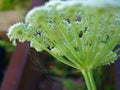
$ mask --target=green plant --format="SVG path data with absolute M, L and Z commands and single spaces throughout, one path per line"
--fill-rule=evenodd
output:
M 93 77 L 93 70 L 98 67 L 112 63 L 120 56 L 117 53 L 120 49 L 118 49 L 114 50 L 115 46 L 120 43 L 120 13 L 120 6 L 110 5 L 109 3 L 104 5 L 102 4 L 104 1 L 99 5 L 95 6 L 94 5 L 92 6 L 87 3 L 81 3 L 81 1 L 68 1 L 64 2 L 60 1 L 50 1 L 50 2 L 46 4 L 43 6 L 35 8 L 28 13 L 25 19 L 25 23 L 18 23 L 10 27 L 9 31 L 8 36 L 13 43 L 14 44 L 16 44 L 16 39 L 23 42 L 27 40 L 28 41 L 30 41 L 30 45 L 38 51 L 46 50 L 46 51 L 52 55 L 58 60 L 63 63 L 81 71 L 85 79 L 88 90 L 96 90 L 96 88 Z

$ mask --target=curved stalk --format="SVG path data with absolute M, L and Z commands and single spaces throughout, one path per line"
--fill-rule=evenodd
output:
M 89 70 L 82 70 L 82 73 L 84 77 L 88 90 L 96 90 L 95 82 L 94 81 L 93 74 L 91 69 L 87 69 Z

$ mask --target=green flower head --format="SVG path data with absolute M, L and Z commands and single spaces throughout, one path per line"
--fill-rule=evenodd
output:
M 112 63 L 120 56 L 116 53 L 120 50 L 119 49 L 115 50 L 114 49 L 116 45 L 120 43 L 120 14 L 119 6 L 110 5 L 110 4 L 97 7 L 98 6 L 91 6 L 79 1 L 77 2 L 73 1 L 75 2 L 68 3 L 68 1 L 64 2 L 60 1 L 56 2 L 50 1 L 51 2 L 45 4 L 44 6 L 38 7 L 37 7 L 32 10 L 27 14 L 25 19 L 25 23 L 19 23 L 14 25 L 9 29 L 8 36 L 10 40 L 15 42 L 16 38 L 17 39 L 23 42 L 24 40 L 30 41 L 31 47 L 33 47 L 38 51 L 46 50 L 48 52 L 52 55 L 58 60 L 64 63 L 77 69 L 83 70 L 88 68 L 93 69 L 99 66 L 100 66 Z

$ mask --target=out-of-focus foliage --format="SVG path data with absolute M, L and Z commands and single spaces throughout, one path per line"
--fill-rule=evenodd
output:
M 0 10 L 4 10 L 2 11 L 7 10 L 20 8 L 25 8 L 29 7 L 29 6 L 31 2 L 31 0 L 0 0 Z
M 8 51 L 13 51 L 14 50 L 14 46 L 9 42 L 5 40 L 0 40 L 0 47 L 3 47 L 6 51 L 10 52 Z

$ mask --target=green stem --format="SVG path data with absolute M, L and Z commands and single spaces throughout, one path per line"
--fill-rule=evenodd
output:
M 82 73 L 84 77 L 88 90 L 96 90 L 96 88 L 93 76 L 92 70 L 88 69 L 89 70 L 82 70 Z

